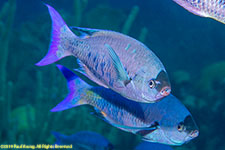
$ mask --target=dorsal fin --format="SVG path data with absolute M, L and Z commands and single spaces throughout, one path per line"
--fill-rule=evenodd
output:
M 100 30 L 87 28 L 76 27 L 72 26 L 71 28 L 70 26 L 70 29 L 75 31 L 79 33 L 80 34 L 79 37 L 83 39 L 91 37 L 94 33 L 98 32 Z

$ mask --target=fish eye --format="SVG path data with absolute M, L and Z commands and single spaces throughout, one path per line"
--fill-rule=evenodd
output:
M 182 122 L 178 124 L 177 129 L 180 133 L 181 132 L 185 130 L 185 127 L 183 122 Z
M 156 84 L 154 80 L 150 80 L 149 85 L 150 88 L 154 88 Z

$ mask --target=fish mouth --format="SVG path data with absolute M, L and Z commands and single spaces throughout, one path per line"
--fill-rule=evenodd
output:
M 156 96 L 156 99 L 159 99 L 169 95 L 171 92 L 171 87 L 169 86 L 165 86 L 165 88 L 164 86 Z
M 196 138 L 199 134 L 199 131 L 197 130 L 193 130 L 195 131 L 191 131 L 187 137 L 184 139 L 188 141 L 188 139 L 192 139 Z
M 164 97 L 169 95 L 171 91 L 171 87 L 170 86 L 166 86 L 164 87 L 160 90 L 160 92 L 154 97 L 156 98 L 152 98 L 152 99 L 147 97 L 147 96 L 144 95 L 144 93 L 142 93 L 142 98 L 144 103 L 154 103 L 159 101 Z
M 165 88 L 164 86 L 160 92 L 161 95 L 164 96 L 168 96 L 169 95 L 171 91 L 171 87 L 167 86 L 165 86 Z

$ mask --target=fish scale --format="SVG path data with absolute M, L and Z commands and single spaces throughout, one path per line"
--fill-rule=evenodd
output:
M 211 18 L 223 23 L 225 23 L 225 0 L 172 0 L 174 1 L 192 13 L 200 16 L 205 17 Z
M 143 116 L 141 118 L 141 115 L 138 115 L 138 112 L 142 110 L 138 109 L 136 111 L 134 107 L 133 106 L 133 111 L 128 111 L 123 107 L 124 103 L 116 102 L 119 104 L 111 103 L 110 102 L 110 101 L 106 101 L 102 99 L 103 98 L 98 95 L 100 94 L 92 93 L 88 92 L 84 98 L 83 98 L 85 102 L 95 107 L 102 112 L 105 112 L 103 113 L 108 115 L 105 117 L 111 120 L 115 120 L 113 122 L 116 124 L 122 124 L 127 126 L 131 126 L 148 127 L 149 125 L 145 123 Z M 97 92 L 97 91 L 102 93 L 101 88 L 95 88 L 94 91 Z M 116 95 L 117 94 L 113 95 L 115 96 L 111 95 L 113 99 Z M 128 119 L 124 120 L 120 118 L 124 118 L 125 117 Z M 140 116 L 138 117 L 132 117 L 135 115 Z M 115 102 L 116 101 L 111 101 L 113 102 Z

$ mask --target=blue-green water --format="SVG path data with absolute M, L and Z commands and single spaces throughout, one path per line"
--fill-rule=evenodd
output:
M 211 150 L 215 149 L 220 150 L 224 150 L 225 146 L 224 142 L 225 134 L 224 124 L 225 120 L 225 37 L 225 25 L 214 20 L 193 15 L 172 1 L 158 0 L 85 0 L 49 0 L 45 1 L 35 0 L 9 0 L 9 6 L 6 5 L 7 0 L 0 0 L 0 7 L 0 90 L 0 115 L 1 119 L 0 128 L 0 144 L 53 144 L 55 140 L 50 131 L 57 131 L 66 134 L 72 134 L 81 130 L 89 130 L 97 132 L 105 136 L 120 150 L 130 150 L 139 143 L 140 138 L 136 136 L 117 129 L 90 114 L 93 110 L 88 107 L 81 107 L 60 112 L 53 113 L 49 111 L 64 98 L 67 93 L 66 82 L 54 65 L 40 67 L 34 66 L 47 52 L 50 38 L 51 22 L 47 9 L 43 4 L 44 2 L 49 4 L 59 11 L 69 26 L 78 26 L 92 28 L 108 29 L 121 32 L 129 14 L 134 7 L 138 7 L 139 11 L 128 33 L 127 34 L 137 39 L 141 39 L 160 58 L 167 70 L 172 84 L 172 93 L 180 99 L 189 109 L 196 121 L 200 129 L 200 136 L 185 145 L 175 148 L 179 150 Z M 57 62 L 74 68 L 78 66 L 74 57 L 69 57 Z M 146 31 L 146 36 L 141 32 Z M 77 1 L 81 3 L 77 6 Z

